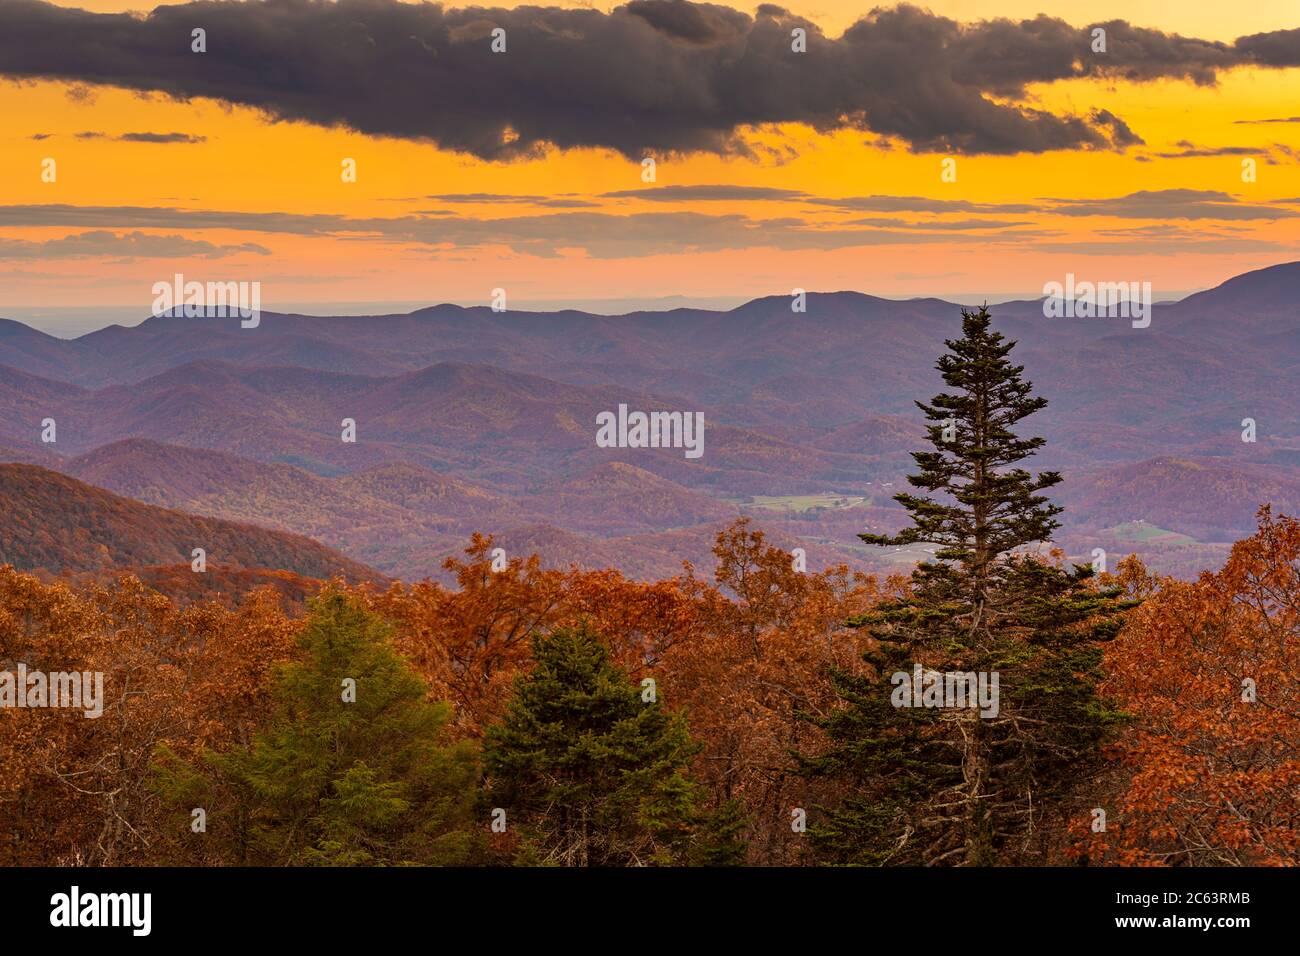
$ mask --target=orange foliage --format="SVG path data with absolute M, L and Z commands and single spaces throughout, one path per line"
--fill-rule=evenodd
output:
M 688 564 L 680 577 L 651 583 L 628 580 L 619 571 L 541 570 L 536 557 L 512 559 L 503 570 L 491 571 L 493 539 L 475 535 L 464 561 L 450 560 L 445 566 L 456 575 L 458 591 L 432 584 L 396 585 L 378 594 L 363 586 L 355 590 L 377 611 L 396 623 L 398 648 L 430 685 L 430 697 L 452 701 L 459 732 L 475 737 L 503 712 L 513 677 L 529 666 L 530 638 L 536 631 L 585 620 L 605 639 L 615 660 L 637 680 L 652 677 L 665 704 L 686 710 L 692 734 L 704 745 L 694 770 L 718 800 L 739 799 L 750 814 L 753 859 L 769 863 L 792 862 L 799 854 L 789 826 L 791 808 L 810 805 L 813 795 L 795 771 L 791 751 L 814 748 L 817 730 L 800 717 L 831 705 L 828 666 L 857 667 L 861 632 L 843 627 L 844 621 L 877 599 L 875 580 L 839 567 L 813 575 L 794 571 L 790 554 L 769 545 L 743 519 L 718 536 L 716 585 L 697 578 Z
M 83 711 L 57 708 L 0 709 L 0 831 L 8 840 L 0 855 L 5 863 L 116 864 L 131 862 L 150 847 L 149 823 L 155 817 L 149 785 L 150 765 L 158 745 L 169 744 L 181 752 L 247 738 L 266 707 L 270 667 L 290 654 L 297 625 L 283 615 L 272 590 L 251 592 L 236 612 L 208 602 L 180 607 L 128 575 L 113 586 L 74 592 L 63 584 L 46 585 L 7 566 L 0 568 L 0 669 L 15 670 L 21 661 L 29 671 L 103 673 L 103 715 L 88 719 Z
M 791 831 L 792 810 L 819 803 L 825 783 L 811 784 L 794 771 L 793 752 L 810 753 L 820 748 L 822 732 L 803 717 L 821 714 L 835 702 L 828 675 L 832 666 L 850 670 L 860 667 L 864 639 L 860 631 L 844 627 L 844 622 L 880 599 L 876 581 L 840 566 L 815 574 L 795 571 L 790 554 L 766 543 L 762 531 L 751 531 L 745 518 L 717 536 L 717 587 L 692 580 L 700 623 L 693 640 L 680 642 L 670 650 L 665 664 L 664 691 L 669 704 L 686 706 L 692 732 L 705 747 L 697 759 L 696 776 L 721 799 L 740 799 L 750 816 L 749 849 L 751 862 L 773 865 L 807 862 L 807 843 Z
M 645 583 L 611 570 L 543 569 L 535 556 L 515 558 L 493 571 L 493 538 L 475 535 L 463 558 L 446 562 L 457 587 L 436 584 L 332 585 L 357 595 L 394 624 L 394 644 L 428 684 L 430 697 L 452 703 L 456 735 L 475 739 L 502 714 L 515 677 L 531 667 L 531 637 L 541 631 L 584 620 L 606 639 L 614 659 L 636 679 L 652 678 L 661 701 L 684 712 L 700 748 L 692 771 L 714 806 L 737 799 L 747 812 L 750 863 L 807 863 L 805 841 L 790 832 L 791 811 L 833 801 L 835 784 L 798 776 L 792 753 L 816 754 L 822 732 L 804 718 L 835 706 L 827 671 L 860 668 L 866 636 L 842 623 L 903 587 L 836 567 L 819 573 L 798 573 L 787 554 L 741 520 L 717 536 L 715 581 L 702 580 L 689 564 L 672 579 Z M 150 764 L 162 744 L 183 756 L 248 740 L 267 711 L 272 668 L 293 654 L 302 597 L 317 584 L 292 576 L 234 595 L 265 578 L 232 576 L 206 597 L 161 568 L 152 580 L 175 593 L 166 596 L 127 576 L 112 584 L 51 582 L 0 567 L 0 670 L 103 671 L 105 714 L 96 720 L 63 709 L 0 709 L 0 864 L 128 863 L 165 861 L 179 836 L 166 826 L 150 787 Z M 1136 560 L 1123 562 L 1115 579 L 1143 603 L 1108 650 L 1106 691 L 1131 715 L 1099 780 L 1080 785 L 1080 806 L 1107 809 L 1107 831 L 1091 834 L 1085 819 L 1075 829 L 1075 858 L 1123 864 L 1285 864 L 1300 859 L 1300 522 L 1263 510 L 1257 535 L 1236 545 L 1226 568 L 1191 585 L 1153 577 Z M 1241 697 L 1248 678 L 1258 695 L 1252 703 Z
M 1300 522 L 1288 517 L 1274 518 L 1267 507 L 1260 511 L 1258 534 L 1235 545 L 1226 567 L 1192 584 L 1152 579 L 1130 565 L 1120 575 L 1132 591 L 1152 594 L 1108 651 L 1106 688 L 1134 718 L 1117 749 L 1130 773 L 1108 816 L 1106 832 L 1081 835 L 1077 851 L 1097 861 L 1132 865 L 1293 865 L 1300 861 Z

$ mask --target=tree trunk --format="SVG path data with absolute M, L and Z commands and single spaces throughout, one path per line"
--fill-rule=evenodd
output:
M 986 793 L 990 767 L 988 752 L 989 728 L 985 720 L 975 710 L 971 710 L 969 718 L 972 722 L 965 735 L 963 770 L 966 793 L 965 852 L 965 866 L 988 866 L 993 864 L 992 821 Z

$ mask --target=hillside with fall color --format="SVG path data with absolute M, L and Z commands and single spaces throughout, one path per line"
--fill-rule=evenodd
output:
M 883 581 L 839 569 L 800 575 L 759 530 L 740 523 L 714 538 L 715 573 L 638 582 L 615 571 L 546 570 L 535 556 L 513 558 L 502 571 L 492 572 L 491 539 L 477 539 L 446 567 L 453 584 L 307 585 L 309 595 L 337 594 L 385 622 L 388 643 L 430 699 L 449 704 L 445 738 L 473 755 L 506 714 L 519 679 L 534 667 L 534 637 L 582 622 L 597 632 L 629 683 L 653 679 L 662 702 L 682 716 L 699 748 L 688 765 L 703 806 L 735 806 L 744 822 L 741 861 L 760 866 L 815 863 L 809 841 L 790 828 L 790 807 L 820 807 L 845 798 L 841 783 L 800 775 L 791 752 L 816 753 L 826 742 L 812 718 L 834 707 L 832 672 L 863 673 L 870 639 L 844 622 L 901 593 L 902 579 Z M 298 643 L 310 611 L 278 581 L 226 577 L 230 598 L 199 595 L 187 568 L 147 578 L 159 591 L 131 576 L 70 587 L 0 567 L 0 658 L 105 672 L 106 718 L 92 721 L 62 711 L 0 710 L 0 829 L 17 835 L 7 865 L 233 864 L 251 861 L 234 831 L 216 815 L 209 836 L 191 838 L 187 797 L 158 786 L 159 752 L 181 761 L 236 746 L 269 720 L 279 665 L 302 659 Z M 1193 584 L 1160 577 L 1131 560 L 1103 582 L 1142 602 L 1105 654 L 1105 692 L 1128 711 L 1102 762 L 1077 768 L 1071 792 L 1055 806 L 1042 807 L 1034 839 L 1005 849 L 1003 864 L 1294 865 L 1300 858 L 1296 780 L 1300 778 L 1299 728 L 1300 524 L 1265 515 L 1256 534 L 1236 545 L 1226 568 Z M 513 836 L 492 834 L 467 811 L 458 824 L 479 835 L 464 863 L 504 863 L 518 850 Z M 1241 696 L 1240 674 L 1253 674 L 1260 705 Z M 1111 826 L 1100 833 L 1090 826 L 1096 806 L 1108 807 Z
M 339 574 L 357 580 L 377 580 L 375 572 L 303 536 L 141 504 L 37 466 L 10 464 L 0 466 L 0 562 L 22 570 L 44 569 L 56 573 L 125 569 L 151 565 L 191 564 L 193 548 L 204 548 L 208 561 L 238 568 L 269 568 L 322 579 Z

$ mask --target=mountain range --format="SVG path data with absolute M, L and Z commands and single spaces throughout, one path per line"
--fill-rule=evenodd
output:
M 536 551 L 548 562 L 618 567 L 640 578 L 672 574 L 684 559 L 706 567 L 715 530 L 747 513 L 781 545 L 806 547 L 810 568 L 843 561 L 871 571 L 903 568 L 925 550 L 865 548 L 855 534 L 898 527 L 904 516 L 893 502 L 925 433 L 915 402 L 943 389 L 933 363 L 960 329 L 961 306 L 935 299 L 894 300 L 845 292 L 808 295 L 803 313 L 785 296 L 763 298 L 726 312 L 686 309 L 607 316 L 437 306 L 402 315 L 327 317 L 264 313 L 257 328 L 241 328 L 238 319 L 155 317 L 65 340 L 0 320 L 0 460 L 38 466 L 144 505 L 312 537 L 367 572 L 411 578 L 434 576 L 475 530 L 493 534 L 508 552 Z M 1300 262 L 1250 272 L 1179 302 L 1156 304 L 1149 328 L 1134 328 L 1127 318 L 1047 318 L 1041 299 L 991 306 L 996 328 L 1019 343 L 1012 356 L 1050 406 L 1023 424 L 1049 442 L 1032 464 L 1066 475 L 1054 496 L 1066 508 L 1058 541 L 1070 555 L 1136 551 L 1161 570 L 1187 575 L 1221 562 L 1228 543 L 1251 532 L 1259 505 L 1294 514 L 1300 505 Z M 597 448 L 596 415 L 619 408 L 703 413 L 704 454 L 692 460 L 679 448 Z M 148 561 L 122 523 L 99 522 L 112 561 Z M 32 493 L 35 471 L 0 471 L 0 494 Z M 189 553 L 180 528 L 156 522 L 162 553 Z M 67 489 L 50 485 L 49 520 L 67 525 Z M 30 561 L 16 536 L 5 532 L 0 559 Z M 355 423 L 355 442 L 343 441 L 346 419 Z M 334 564 L 296 559 L 292 570 Z M 55 422 L 55 441 L 41 441 L 49 418 Z M 1256 441 L 1241 440 L 1250 418 Z

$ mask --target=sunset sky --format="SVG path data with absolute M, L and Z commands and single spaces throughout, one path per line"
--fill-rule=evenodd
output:
M 651 305 L 667 296 L 712 305 L 799 288 L 962 298 L 1032 295 L 1069 272 L 1091 279 L 1152 281 L 1158 296 L 1183 295 L 1249 269 L 1300 258 L 1300 7 L 1292 0 L 1236 3 L 957 1 L 906 9 L 835 0 L 733 7 L 641 0 L 625 6 L 564 4 L 472 10 L 369 0 L 174 5 L 133 20 L 90 16 L 141 9 L 130 0 L 51 4 L 0 0 L 0 313 L 64 331 L 96 324 L 78 311 L 95 307 L 103 321 L 137 321 L 148 313 L 152 284 L 180 272 L 195 280 L 260 280 L 264 309 L 385 303 L 487 303 L 494 287 L 506 288 L 511 306 L 597 306 L 602 299 Z M 1092 25 L 1107 27 L 1108 52 L 1090 51 Z M 190 52 L 190 27 L 207 29 L 207 53 Z M 790 52 L 790 30 L 805 26 L 809 51 Z M 507 29 L 506 53 L 490 51 L 492 26 Z M 656 182 L 642 182 L 643 156 L 656 158 Z M 356 159 L 357 182 L 341 181 L 343 159 Z M 943 159 L 956 159 L 956 182 L 942 181 Z M 1245 158 L 1256 160 L 1256 182 L 1242 181 Z M 56 182 L 42 182 L 44 160 L 56 161 Z

